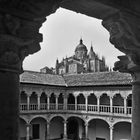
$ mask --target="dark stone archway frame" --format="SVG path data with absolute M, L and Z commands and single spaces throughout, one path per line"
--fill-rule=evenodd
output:
M 103 20 L 102 25 L 109 31 L 110 35 L 110 42 L 118 49 L 126 54 L 126 55 L 118 57 L 121 60 L 117 62 L 116 61 L 114 69 L 123 72 L 127 72 L 131 73 L 133 80 L 133 84 L 132 88 L 133 92 L 132 134 L 132 140 L 139 140 L 140 134 L 140 113 L 139 109 L 140 105 L 140 73 L 140 44 L 139 42 L 140 38 L 139 34 L 140 12 L 140 2 L 136 0 L 9 0 L 0 0 L 0 66 L 0 92 L 1 90 L 0 98 L 0 133 L 1 131 L 0 139 L 5 140 L 18 140 L 19 136 L 18 134 L 19 120 L 19 74 L 22 73 L 22 63 L 25 57 L 36 52 L 41 48 L 39 44 L 42 40 L 42 36 L 39 32 L 39 29 L 44 21 L 45 21 L 47 16 L 55 12 L 57 8 L 61 7 L 93 17 Z

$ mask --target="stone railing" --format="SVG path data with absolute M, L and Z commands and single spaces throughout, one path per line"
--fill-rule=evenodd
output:
M 100 105 L 99 107 L 96 105 L 88 105 L 86 110 L 86 105 L 82 104 L 77 104 L 77 106 L 74 104 L 69 104 L 67 105 L 67 109 L 64 108 L 66 107 L 62 104 L 58 104 L 56 107 L 56 104 L 52 103 L 49 104 L 49 108 L 48 105 L 46 103 L 42 103 L 41 102 L 40 107 L 39 109 L 38 104 L 33 103 L 29 104 L 29 108 L 28 105 L 25 103 L 21 103 L 20 106 L 20 111 L 21 113 L 25 113 L 27 112 L 29 113 L 35 111 L 39 111 L 37 112 L 41 111 L 46 112 L 57 111 L 61 112 L 59 111 L 65 112 L 63 111 L 72 112 L 74 111 L 78 113 L 80 112 L 87 113 L 93 114 L 91 113 L 96 113 L 96 114 L 100 113 L 100 116 L 102 112 L 103 114 L 120 115 L 128 115 L 126 116 L 130 115 L 131 117 L 132 111 L 132 107 L 128 107 L 127 106 L 126 111 L 125 113 L 125 108 L 122 106 L 112 106 L 112 110 L 110 106 L 104 105 Z

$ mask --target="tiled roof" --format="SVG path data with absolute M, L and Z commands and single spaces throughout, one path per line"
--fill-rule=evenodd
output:
M 94 73 L 79 74 L 71 75 L 67 75 L 63 76 L 68 87 L 69 86 L 84 86 L 101 85 L 125 85 L 130 84 L 131 80 L 132 80 L 130 74 L 115 72 L 96 72 Z
M 20 75 L 20 82 L 25 83 L 39 84 L 52 85 L 65 86 L 65 82 L 62 76 L 60 75 L 56 75 L 48 74 L 37 72 L 29 71 L 25 71 L 24 73 Z
M 62 75 L 64 76 L 58 75 L 47 74 L 43 73 L 30 71 L 25 71 L 20 77 L 20 82 L 25 83 L 40 84 L 60 86 L 66 86 L 66 85 L 70 87 L 77 86 L 88 86 L 111 85 L 129 85 L 132 79 L 130 75 L 130 74 L 115 72 L 100 72 L 90 73 L 80 74 Z

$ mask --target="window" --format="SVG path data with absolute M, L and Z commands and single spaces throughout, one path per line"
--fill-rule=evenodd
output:
M 39 124 L 32 124 L 32 138 L 35 139 L 39 139 L 39 132 L 40 128 L 39 130 L 40 126 Z

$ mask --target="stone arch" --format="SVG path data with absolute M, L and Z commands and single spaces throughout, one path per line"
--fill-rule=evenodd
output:
M 31 96 L 30 97 L 30 103 L 33 103 L 37 104 L 37 93 L 36 92 L 32 92 Z
M 75 98 L 73 94 L 71 93 L 69 93 L 68 96 L 68 104 L 75 104 Z
M 109 123 L 103 119 L 99 118 L 92 118 L 88 123 L 88 138 L 91 139 L 95 139 L 100 138 L 109 139 L 110 138 L 110 134 Z
M 84 119 L 77 116 L 69 116 L 71 117 L 67 118 L 67 135 L 69 139 L 79 139 L 80 138 L 81 139 L 83 135 L 84 133 L 85 135 L 85 127 L 84 129 L 85 125 L 85 121 L 83 120 Z
M 58 97 L 58 104 L 63 104 L 64 102 L 64 97 L 63 93 L 60 93 Z
M 50 126 L 50 139 L 58 139 L 63 138 L 64 128 L 64 118 L 60 116 L 54 115 L 56 116 L 53 116 L 50 120 L 50 124 L 49 122 Z M 55 129 L 56 128 L 58 129 Z
M 115 123 L 113 127 L 113 134 L 114 140 L 121 139 L 130 139 L 131 137 L 131 123 L 127 121 L 120 121 L 116 123 Z
M 62 114 L 53 114 L 49 119 L 50 122 L 53 118 L 58 117 L 63 118 L 61 119 L 65 120 L 65 116 Z
M 132 94 L 129 94 L 127 97 L 127 107 L 132 107 Z
M 27 103 L 27 93 L 25 91 L 21 91 L 20 94 L 20 103 Z
M 85 117 L 74 114 L 72 114 L 68 116 L 67 119 L 67 120 L 72 117 L 78 118 L 83 120 L 85 122 L 84 118 Z
M 42 92 L 40 98 L 40 103 L 47 103 L 47 97 L 45 93 L 46 92 Z
M 29 123 L 30 123 L 35 119 L 40 118 L 46 121 L 47 122 L 46 116 L 42 115 L 34 115 L 30 118 Z
M 109 127 L 110 124 L 108 120 L 107 122 L 107 119 L 103 117 L 93 117 L 95 118 L 91 117 L 93 118 L 88 119 L 88 123 L 90 123 L 90 121 L 98 119 L 104 121 L 108 124 Z
M 80 93 L 77 97 L 77 104 L 85 104 L 85 98 L 83 94 L 84 93 Z
M 116 121 L 113 123 L 113 127 L 114 126 L 118 123 L 124 122 L 129 123 L 133 122 L 131 121 L 133 120 L 126 120 L 128 119 L 124 120 L 120 120 L 120 119 Z
M 95 94 L 93 93 L 91 93 L 88 97 L 88 104 L 91 105 L 97 105 L 97 98 Z
M 124 106 L 124 100 L 120 93 L 118 93 L 114 95 L 113 100 L 113 106 Z
M 110 99 L 107 93 L 103 93 L 100 97 L 100 105 L 108 105 L 109 107 L 110 103 Z
M 56 99 L 56 95 L 52 92 L 50 95 L 50 103 L 54 104 L 56 102 L 55 97 Z

